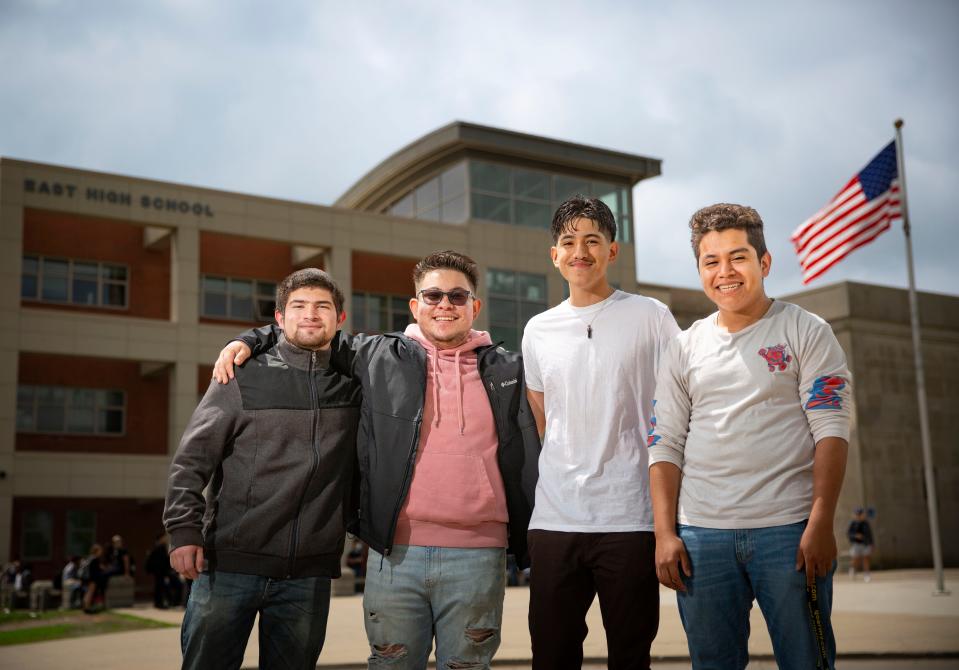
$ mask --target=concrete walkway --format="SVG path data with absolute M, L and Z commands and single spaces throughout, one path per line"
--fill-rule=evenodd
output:
M 949 653 L 959 660 L 959 570 L 946 571 L 947 587 L 953 595 L 935 596 L 932 570 L 876 572 L 870 584 L 841 575 L 835 579 L 833 618 L 840 658 L 884 657 L 919 658 Z M 15 646 L 0 647 L 0 668 L 51 670 L 92 667 L 102 670 L 159 670 L 180 667 L 179 630 L 174 628 L 121 633 Z M 362 596 L 333 598 L 326 641 L 319 668 L 364 668 L 368 650 L 363 627 Z M 506 595 L 502 641 L 495 664 L 520 668 L 529 664 L 530 646 L 527 625 L 528 591 L 524 588 L 509 588 Z M 678 615 L 673 592 L 662 589 L 660 630 L 653 647 L 653 656 L 661 661 L 682 661 L 688 658 L 684 633 Z M 606 653 L 604 633 L 596 602 L 588 615 L 589 634 L 584 646 L 590 667 L 602 667 Z M 750 653 L 757 658 L 771 659 L 772 648 L 757 606 L 753 608 Z M 183 610 L 158 610 L 148 607 L 138 607 L 121 612 L 179 624 Z M 256 668 L 258 648 L 255 632 L 245 652 L 244 668 Z M 767 660 L 756 667 L 776 667 Z

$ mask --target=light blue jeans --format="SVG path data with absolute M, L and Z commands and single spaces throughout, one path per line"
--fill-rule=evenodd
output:
M 396 545 L 388 557 L 370 549 L 364 595 L 365 626 L 371 650 L 368 668 L 387 668 L 399 670 L 420 670 L 426 668 L 435 633 L 437 668 L 489 668 L 490 661 L 499 646 L 506 578 L 505 548 L 452 548 Z
M 255 617 L 259 612 L 259 667 L 265 669 L 314 669 L 324 642 L 330 602 L 330 580 L 327 576 L 279 580 L 259 576 L 219 571 L 203 572 L 193 584 L 181 629 L 181 643 L 183 655 L 183 669 L 212 670 L 240 668 Z
M 678 534 L 684 543 L 691 562 L 692 576 L 683 580 L 688 592 L 678 594 L 679 613 L 687 636 L 692 666 L 696 670 L 740 670 L 748 663 L 749 612 L 754 598 L 758 601 L 769 631 L 777 664 L 781 670 L 809 670 L 822 667 L 819 645 L 807 600 L 805 572 L 795 570 L 795 557 L 806 522 L 756 529 L 728 530 L 679 525 Z M 828 577 L 817 578 L 817 592 L 825 646 L 830 668 L 834 667 L 836 651 L 830 620 L 832 589 L 832 572 Z

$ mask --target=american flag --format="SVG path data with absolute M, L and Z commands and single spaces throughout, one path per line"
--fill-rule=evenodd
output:
M 896 146 L 893 140 L 857 174 L 819 211 L 799 226 L 791 235 L 803 273 L 802 282 L 806 284 L 818 277 L 857 248 L 870 242 L 891 226 L 891 222 L 901 216 Z

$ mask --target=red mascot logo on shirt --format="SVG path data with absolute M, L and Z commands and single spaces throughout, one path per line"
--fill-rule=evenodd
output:
M 758 353 L 765 359 L 770 372 L 774 372 L 778 369 L 780 371 L 785 371 L 788 363 L 792 360 L 792 356 L 786 353 L 786 344 L 780 344 L 760 349 Z

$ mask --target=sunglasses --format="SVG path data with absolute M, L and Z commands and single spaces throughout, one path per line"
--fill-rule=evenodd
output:
M 450 303 L 455 306 L 463 306 L 467 304 L 468 300 L 474 297 L 470 291 L 459 288 L 446 292 L 433 288 L 429 289 L 421 289 L 418 294 L 426 304 L 433 306 L 440 304 L 444 296 L 448 298 Z

